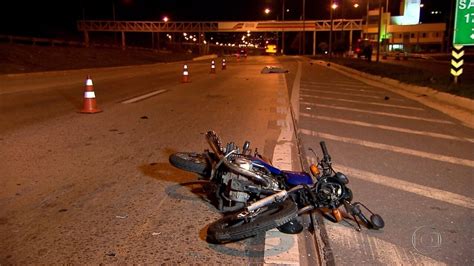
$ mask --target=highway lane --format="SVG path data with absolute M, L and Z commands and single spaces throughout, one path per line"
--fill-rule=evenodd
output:
M 319 149 L 319 140 L 326 140 L 334 162 L 334 167 L 348 174 L 355 199 L 362 201 L 385 218 L 387 226 L 383 231 L 356 231 L 347 223 L 334 224 L 322 219 L 323 250 L 329 263 L 348 264 L 359 261 L 369 264 L 472 264 L 472 221 L 473 131 L 456 120 L 417 102 L 363 83 L 327 68 L 293 57 L 250 57 L 245 61 L 228 61 L 228 69 L 211 76 L 209 62 L 190 62 L 191 83 L 181 84 L 182 64 L 151 65 L 131 68 L 86 70 L 37 75 L 0 77 L 0 81 L 9 87 L 0 91 L 0 142 L 2 146 L 1 161 L 0 227 L 2 238 L 0 263 L 47 263 L 54 261 L 77 263 L 207 263 L 242 264 L 261 263 L 265 260 L 263 236 L 223 246 L 208 245 L 203 239 L 206 225 L 220 216 L 201 196 L 194 176 L 172 168 L 167 161 L 168 154 L 180 150 L 201 150 L 207 147 L 202 133 L 209 129 L 215 129 L 224 140 L 240 144 L 248 140 L 268 157 L 273 156 L 286 124 L 288 101 L 294 105 L 303 158 L 310 162 L 316 158 L 306 148 Z M 85 75 L 93 76 L 98 105 L 104 112 L 92 115 L 80 113 Z M 277 257 L 290 250 L 294 239 L 270 235 L 270 254 Z M 291 71 L 285 75 L 263 75 L 259 72 L 264 65 L 281 63 Z M 121 102 L 159 89 L 165 92 L 139 102 L 127 104 Z M 299 245 L 300 259 L 305 252 L 303 246 Z
M 325 219 L 320 220 L 326 227 L 322 231 L 328 263 L 339 265 L 352 264 L 356 261 L 377 265 L 396 264 L 472 264 L 473 234 L 472 224 L 474 201 L 472 194 L 474 167 L 474 131 L 464 126 L 458 121 L 424 105 L 386 90 L 371 86 L 349 76 L 344 75 L 322 64 L 311 65 L 303 60 L 299 97 L 298 133 L 302 142 L 303 152 L 309 162 L 314 162 L 316 158 L 307 148 L 319 149 L 319 140 L 325 140 L 331 153 L 335 169 L 348 174 L 355 201 L 360 201 L 385 218 L 386 226 L 383 231 L 354 230 L 355 222 L 335 224 Z
M 297 242 L 285 241 L 278 235 L 272 237 L 277 242 L 265 248 L 263 236 L 222 246 L 208 244 L 205 240 L 206 226 L 221 215 L 203 197 L 194 175 L 173 168 L 168 162 L 168 155 L 176 151 L 198 151 L 208 148 L 203 134 L 208 130 L 216 130 L 224 142 L 233 141 L 240 145 L 247 140 L 264 155 L 272 157 L 276 146 L 287 116 L 288 98 L 284 75 L 261 75 L 260 71 L 264 65 L 277 63 L 276 58 L 271 57 L 251 58 L 237 62 L 229 59 L 227 69 L 211 76 L 209 62 L 189 62 L 191 83 L 181 84 L 182 63 L 113 69 L 102 69 L 2 77 L 2 91 L 0 95 L 1 110 L 0 153 L 1 182 L 0 203 L 0 264 L 94 263 L 245 264 L 263 263 L 265 256 L 278 256 L 290 250 Z M 80 114 L 85 75 L 92 75 L 97 103 L 103 112 L 95 114 Z M 166 92 L 126 105 L 124 101 L 163 88 Z

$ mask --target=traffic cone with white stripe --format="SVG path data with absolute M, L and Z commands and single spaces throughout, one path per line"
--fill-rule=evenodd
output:
M 190 82 L 189 75 L 188 66 L 185 64 L 183 68 L 182 83 L 186 83 Z
M 79 112 L 84 113 L 97 113 L 102 111 L 101 109 L 97 108 L 97 104 L 96 102 L 94 89 L 92 80 L 90 76 L 87 76 L 85 89 L 84 92 L 83 109 Z
M 213 74 L 217 73 L 216 72 L 215 62 L 213 59 L 211 62 L 211 69 L 210 73 Z
M 222 70 L 226 70 L 226 60 L 224 59 L 222 59 Z

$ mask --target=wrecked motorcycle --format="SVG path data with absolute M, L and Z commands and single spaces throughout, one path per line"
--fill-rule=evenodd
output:
M 358 225 L 357 230 L 361 230 L 360 221 L 371 229 L 379 229 L 384 227 L 384 222 L 381 216 L 370 211 L 366 206 L 359 202 L 352 203 L 352 191 L 346 186 L 350 180 L 343 174 L 335 171 L 332 167 L 331 158 L 323 141 L 320 144 L 324 157 L 315 165 L 310 166 L 310 173 L 281 170 L 275 167 L 256 150 L 252 156 L 248 140 L 244 143 L 242 151 L 232 142 L 228 143 L 223 149 L 220 139 L 214 131 L 210 131 L 205 135 L 212 151 L 206 150 L 202 153 L 182 152 L 172 154 L 169 159 L 171 164 L 178 168 L 199 174 L 203 179 L 209 180 L 211 194 L 216 197 L 216 207 L 223 212 L 233 212 L 214 222 L 209 227 L 207 233 L 207 241 L 215 243 L 221 243 L 243 239 L 274 228 L 286 233 L 299 233 L 303 228 L 297 219 L 298 215 L 317 209 L 321 210 L 324 214 L 330 213 L 333 220 L 339 222 L 345 217 L 351 217 Z M 371 213 L 370 219 L 367 218 L 360 207 Z M 338 209 L 344 205 L 345 214 Z
M 246 206 L 248 202 L 252 202 L 264 197 L 286 189 L 293 184 L 303 183 L 308 184 L 312 183 L 311 177 L 293 172 L 280 170 L 272 166 L 270 161 L 260 154 L 257 149 L 251 155 L 250 142 L 246 141 L 243 145 L 242 150 L 233 142 L 229 142 L 224 148 L 220 139 L 214 131 L 208 131 L 206 134 L 206 139 L 211 149 L 201 153 L 191 152 L 180 152 L 174 153 L 169 156 L 170 163 L 177 168 L 198 174 L 202 180 L 208 180 L 209 182 L 205 189 L 212 198 L 215 206 L 219 211 L 225 212 L 237 210 Z

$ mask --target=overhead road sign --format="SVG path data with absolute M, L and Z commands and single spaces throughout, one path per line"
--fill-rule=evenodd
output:
M 453 44 L 463 45 L 467 46 L 474 45 L 474 0 L 456 0 L 455 18 L 454 31 Z

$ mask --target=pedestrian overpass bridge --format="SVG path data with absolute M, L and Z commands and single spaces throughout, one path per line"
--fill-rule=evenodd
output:
M 93 20 L 82 20 L 77 22 L 77 28 L 84 33 L 84 39 L 86 46 L 89 46 L 90 39 L 89 32 L 121 32 L 122 40 L 122 47 L 124 50 L 126 45 L 125 32 L 139 32 L 160 33 L 197 33 L 220 32 L 313 32 L 313 51 L 315 51 L 316 41 L 316 32 L 327 31 L 349 31 L 350 44 L 352 44 L 353 31 L 362 31 L 364 27 L 362 19 L 335 19 L 333 20 L 326 20 L 266 21 L 215 22 L 168 22 L 146 21 L 115 21 Z M 198 33 L 199 43 L 203 42 L 203 36 Z

